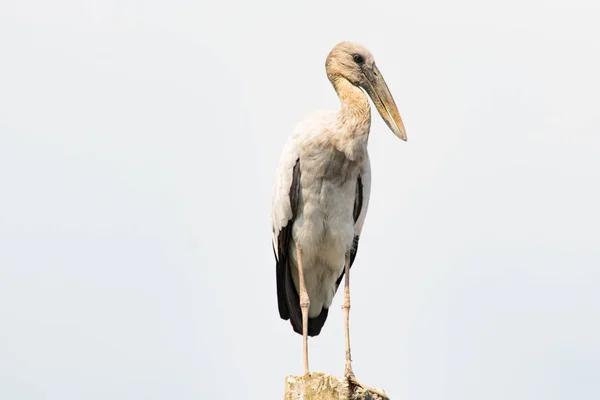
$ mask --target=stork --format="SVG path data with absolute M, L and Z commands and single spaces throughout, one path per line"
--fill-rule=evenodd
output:
M 342 304 L 345 329 L 345 377 L 354 380 L 351 361 L 349 327 L 350 293 L 350 268 L 354 261 L 369 202 L 371 179 L 370 163 L 367 149 L 371 120 L 370 106 L 365 91 L 392 132 L 402 140 L 407 141 L 404 125 L 393 98 L 369 51 L 358 43 L 342 42 L 333 47 L 326 60 L 326 73 L 341 102 L 340 110 L 320 112 L 297 125 L 283 150 L 277 169 L 272 202 L 273 247 L 275 255 L 278 308 L 280 317 L 291 322 L 294 331 L 303 336 L 304 373 L 309 374 L 308 355 L 308 336 L 317 336 L 325 323 L 332 300 L 342 280 L 344 280 L 344 296 Z

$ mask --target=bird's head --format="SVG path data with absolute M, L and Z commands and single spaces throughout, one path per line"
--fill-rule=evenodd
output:
M 329 54 L 326 61 L 326 69 L 329 80 L 335 85 L 336 80 L 340 79 L 344 79 L 352 84 L 365 90 L 375 105 L 379 113 L 393 133 L 401 139 L 405 141 L 407 140 L 405 129 L 400 115 L 394 100 L 384 79 L 377 67 L 373 57 L 369 51 L 363 46 L 359 44 L 345 41 L 336 45 Z

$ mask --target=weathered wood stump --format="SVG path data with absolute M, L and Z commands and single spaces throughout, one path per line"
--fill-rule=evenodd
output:
M 372 390 L 366 389 L 354 383 L 343 377 L 330 376 L 323 373 L 311 373 L 308 375 L 299 377 L 297 376 L 286 376 L 286 383 L 284 400 L 388 400 L 388 398 L 383 396 L 384 392 L 380 389 Z

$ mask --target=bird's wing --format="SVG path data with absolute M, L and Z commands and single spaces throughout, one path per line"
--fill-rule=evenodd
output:
M 289 244 L 292 237 L 292 229 L 297 210 L 300 187 L 300 171 L 299 154 L 294 140 L 290 139 L 284 148 L 277 170 L 275 182 L 273 189 L 272 208 L 271 218 L 273 234 L 272 242 L 276 261 L 277 294 L 280 317 L 286 320 L 290 318 L 290 311 L 286 299 L 288 295 L 286 291 L 286 280 L 291 278 L 289 274 Z
M 359 176 L 357 182 L 354 206 L 354 215 L 353 213 L 355 224 L 353 245 L 349 252 L 350 266 L 351 267 L 355 259 L 358 249 L 359 240 L 360 236 L 367 212 L 369 202 L 371 186 L 371 174 L 369 157 L 367 155 Z M 336 291 L 344 276 L 344 270 L 336 282 Z

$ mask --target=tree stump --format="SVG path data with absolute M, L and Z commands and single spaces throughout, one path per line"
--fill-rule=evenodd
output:
M 299 377 L 295 376 L 286 376 L 286 383 L 284 400 L 390 400 L 386 397 L 384 397 L 372 390 L 366 389 L 354 383 L 343 377 L 337 377 L 320 373 L 311 373 L 308 375 Z M 380 388 L 375 391 L 385 393 Z

